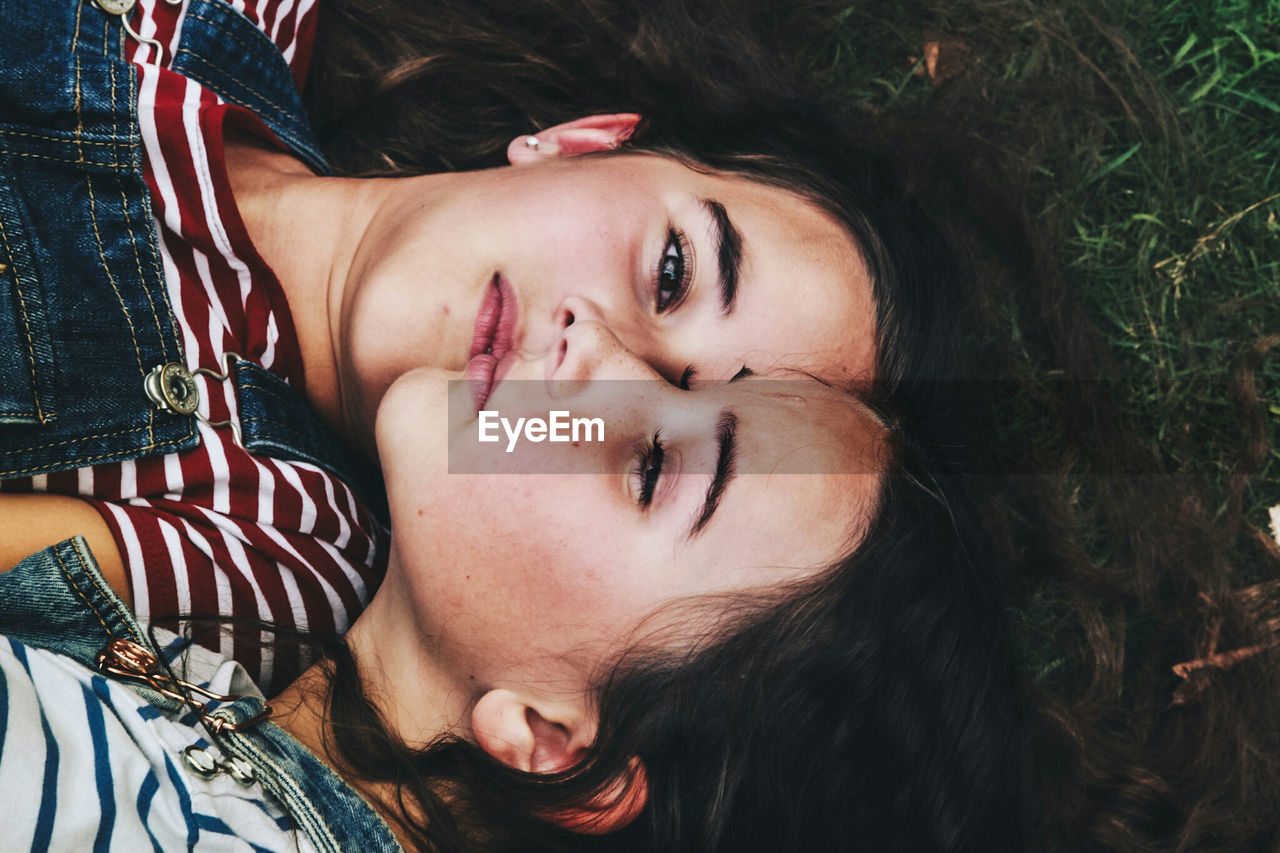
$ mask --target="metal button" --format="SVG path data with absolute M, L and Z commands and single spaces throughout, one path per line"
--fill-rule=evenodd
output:
M 255 771 L 252 765 L 244 759 L 232 756 L 225 760 L 222 764 L 222 768 L 234 779 L 239 783 L 243 785 L 247 785 L 252 784 L 256 777 Z
M 144 379 L 144 389 L 149 399 L 162 411 L 184 415 L 190 415 L 196 412 L 200 401 L 199 390 L 191 373 L 181 363 L 171 362 L 155 367 Z
M 103 11 L 109 14 L 116 15 L 123 15 L 131 11 L 136 4 L 136 0 L 93 0 Z
M 195 773 L 204 778 L 209 778 L 216 774 L 218 770 L 217 762 L 209 751 L 196 745 L 185 747 L 182 754 L 184 763 Z

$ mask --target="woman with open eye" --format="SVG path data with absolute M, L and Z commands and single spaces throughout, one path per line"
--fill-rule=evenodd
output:
M 53 24 L 8 35 L 6 194 L 14 212 L 5 218 L 4 418 L 0 428 L 0 519 L 5 565 L 74 533 L 86 536 L 105 574 L 147 622 L 217 614 L 318 631 L 343 631 L 368 601 L 386 560 L 374 420 L 393 378 L 419 366 L 462 371 L 483 385 L 518 357 L 542 355 L 572 323 L 599 322 L 669 382 L 693 389 L 758 373 L 814 376 L 837 387 L 864 390 L 921 366 L 949 365 L 948 342 L 966 328 L 956 320 L 955 266 L 910 194 L 887 176 L 888 156 L 781 89 L 772 99 L 719 105 L 709 90 L 699 124 L 688 102 L 673 108 L 671 120 L 615 110 L 531 126 L 503 138 L 495 168 L 383 178 L 332 176 L 297 96 L 324 7 L 273 2 L 249 4 L 146 2 L 122 16 L 78 5 Z M 197 633 L 272 686 L 287 682 L 301 662 L 269 651 L 249 631 L 230 638 Z
M 923 488 L 878 417 L 855 399 L 812 380 L 748 379 L 690 393 L 666 382 L 604 327 L 586 320 L 570 325 L 542 358 L 520 358 L 487 388 L 432 367 L 409 370 L 391 382 L 376 417 L 376 442 L 385 469 L 392 530 L 388 572 L 369 607 L 324 659 L 267 703 L 239 666 L 212 652 L 139 627 L 78 537 L 34 555 L 3 575 L 5 644 L 0 659 L 6 707 L 0 786 L 13 815 L 4 837 L 18 848 L 76 849 L 91 837 L 101 845 L 209 848 L 370 850 L 539 849 L 852 849 L 866 842 L 913 849 L 1011 849 L 1021 828 L 1021 713 L 997 606 L 943 523 L 951 509 Z M 481 410 L 516 419 L 560 408 L 601 418 L 600 436 L 494 452 L 476 437 Z
M 954 471 L 990 472 L 991 388 L 960 381 L 998 369 L 973 338 L 975 259 L 943 234 L 907 143 L 873 122 L 850 127 L 780 83 L 760 42 L 683 4 L 441 5 L 142 0 L 139 4 L 67 3 L 43 16 L 5 15 L 0 153 L 0 545 L 7 635 L 0 786 L 23 820 L 4 840 L 21 848 L 235 843 L 326 849 L 861 849 L 990 850 L 1040 848 L 1169 849 L 1201 832 L 1228 845 L 1232 796 L 1183 772 L 1203 742 L 1242 756 L 1249 729 L 1204 741 L 1198 717 L 1149 710 L 1130 720 L 1091 692 L 1066 698 L 1023 689 L 1006 640 L 1001 585 L 1032 568 L 1055 578 L 1084 613 L 1080 656 L 1116 650 L 1091 611 L 1177 589 L 1162 639 L 1197 678 L 1225 667 L 1217 625 L 1246 652 L 1232 671 L 1258 674 L 1270 657 L 1259 609 L 1191 568 L 1196 549 L 1154 548 L 1131 579 L 1100 582 L 1053 503 L 1024 505 Z M 450 413 L 508 408 L 526 370 L 575 371 L 640 378 L 653 390 L 614 412 L 632 427 L 626 443 L 578 448 L 572 459 L 609 467 L 584 497 L 581 475 L 444 475 Z M 978 194 L 967 200 L 993 251 L 1028 282 L 1041 272 L 1022 219 Z M 1066 396 L 1060 410 L 1083 417 L 1078 444 L 1127 448 L 1097 399 Z M 536 45 L 543 32 L 596 60 L 575 77 Z M 1146 513 L 1180 543 L 1199 530 L 1170 498 Z M 352 628 L 315 667 L 289 632 L 328 638 Z M 189 617 L 197 645 L 177 657 L 161 627 Z M 809 377 L 828 390 L 768 391 L 755 376 Z M 1240 696 L 1213 682 L 1199 694 L 1205 720 Z M 1064 363 L 1079 371 L 1079 329 L 1063 321 Z M 831 387 L 870 399 L 881 418 L 831 396 Z M 462 404 L 446 405 L 445 376 L 463 379 Z M 819 471 L 777 472 L 784 459 Z
M 39 20 L 17 14 L 3 37 L 3 336 L 0 539 L 4 550 L 7 721 L 0 784 L 25 821 L 4 836 L 20 847 L 199 843 L 344 849 L 575 848 L 723 849 L 846 846 L 874 837 L 960 850 L 1008 846 L 1017 831 L 1016 698 L 996 606 L 958 565 L 959 545 L 916 532 L 939 527 L 946 503 L 900 470 L 878 420 L 824 387 L 865 390 L 908 358 L 937 359 L 952 293 L 900 309 L 893 294 L 946 283 L 954 272 L 928 223 L 897 229 L 917 203 L 879 170 L 891 160 L 791 95 L 720 110 L 708 92 L 704 125 L 608 108 L 520 129 L 501 144 L 509 165 L 395 177 L 333 177 L 299 103 L 319 9 L 308 4 L 160 1 L 131 8 L 72 3 Z M 520 479 L 442 477 L 443 444 L 428 426 L 446 413 L 442 370 L 468 380 L 469 393 L 501 410 L 504 387 L 529 366 L 591 364 L 576 348 L 656 389 L 652 402 L 699 399 L 687 424 L 656 418 L 609 448 L 607 490 L 582 499 L 577 475 L 541 495 Z M 197 645 L 169 670 L 146 628 L 188 620 Z M 264 629 L 352 638 L 299 680 L 308 653 Z M 814 397 L 752 390 L 752 374 L 815 378 Z M 954 642 L 958 669 L 928 670 L 930 641 Z M 250 683 L 233 659 L 275 700 L 268 721 Z M 785 459 L 812 466 L 793 475 L 776 470 Z M 477 523 L 495 507 L 506 528 Z

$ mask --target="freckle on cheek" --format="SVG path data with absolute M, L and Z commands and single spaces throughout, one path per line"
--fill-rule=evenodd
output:
M 445 316 L 450 314 L 450 309 L 448 305 L 444 305 L 443 307 L 442 305 L 442 312 Z
M 420 508 L 417 510 L 417 514 L 420 518 L 421 517 L 425 515 L 425 513 L 424 509 Z

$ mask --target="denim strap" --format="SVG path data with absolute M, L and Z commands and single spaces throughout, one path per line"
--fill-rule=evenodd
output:
M 181 41 L 171 68 L 221 96 L 224 100 L 250 110 L 284 143 L 317 174 L 331 174 L 306 115 L 290 69 L 279 50 L 267 35 L 224 0 L 191 0 L 185 12 Z

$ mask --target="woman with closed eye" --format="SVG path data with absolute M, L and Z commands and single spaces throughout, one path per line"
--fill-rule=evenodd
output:
M 10 712 L 0 782 L 27 822 L 6 837 L 31 848 L 119 838 L 160 847 L 241 838 L 263 847 L 471 849 L 718 849 L 847 847 L 873 837 L 899 846 L 981 850 L 1008 845 L 1017 832 L 1016 697 L 993 600 L 981 597 L 953 542 L 914 534 L 938 526 L 946 504 L 921 487 L 914 456 L 898 465 L 881 422 L 825 386 L 864 390 L 946 350 L 953 267 L 927 217 L 905 228 L 918 202 L 885 171 L 893 159 L 782 88 L 726 104 L 711 90 L 641 116 L 618 103 L 520 127 L 495 149 L 505 160 L 403 176 L 334 176 L 298 98 L 323 4 L 190 2 L 65 6 L 38 21 L 17 13 L 4 35 L 4 305 L 0 512 Z M 594 475 L 559 475 L 537 490 L 534 475 L 445 476 L 446 374 L 498 408 L 527 369 L 575 370 L 593 360 L 652 389 L 616 409 L 626 440 L 580 448 Z M 315 670 L 297 643 L 274 642 L 261 624 L 321 638 L 352 631 Z M 196 648 L 167 669 L 168 635 L 147 633 L 191 618 Z M 929 671 L 920 637 L 954 642 L 955 669 Z M 760 390 L 752 374 L 817 378 L 805 393 Z M 265 721 L 260 695 L 228 661 L 240 662 L 275 706 Z M 897 302 L 896 294 L 938 286 L 938 300 Z M 942 707 L 910 699 L 945 691 Z M 45 785 L 23 786 L 38 765 Z
M 673 387 L 599 323 L 569 325 L 545 354 L 514 359 L 489 383 L 422 366 L 391 381 L 374 420 L 393 530 L 387 576 L 342 643 L 269 702 L 232 661 L 159 630 L 144 630 L 103 578 L 83 538 L 60 543 L 0 575 L 7 601 L 0 622 L 8 641 L 0 658 L 7 699 L 0 785 L 19 820 L 5 836 L 17 846 L 72 849 L 91 836 L 103 844 L 217 846 L 241 840 L 263 850 L 853 849 L 866 843 L 922 849 L 1012 849 L 1022 828 L 1021 713 L 996 604 L 942 520 L 954 510 L 919 485 L 928 470 L 901 457 L 883 423 L 857 400 L 813 380 L 749 378 L 694 392 Z M 557 410 L 598 418 L 603 428 L 576 441 L 537 441 L 510 449 L 480 440 L 484 412 L 523 422 Z M 24 783 L 32 767 L 43 767 L 44 785 Z M 930 663 L 945 647 L 946 667 Z
M 918 372 L 955 369 L 952 341 L 963 333 L 950 254 L 911 194 L 890 176 L 891 157 L 755 71 L 723 75 L 760 97 L 722 102 L 727 81 L 642 115 L 618 110 L 531 124 L 503 137 L 487 167 L 388 177 L 335 176 L 303 110 L 295 84 L 306 77 L 324 7 L 263 1 L 232 11 L 223 4 L 144 3 L 121 16 L 94 7 L 58 20 L 55 35 L 76 48 L 46 70 L 48 31 L 9 35 L 13 115 L 8 193 L 20 215 L 5 219 L 6 272 L 12 293 L 3 327 L 5 423 L 0 428 L 0 521 L 6 565 L 69 534 L 85 534 L 108 577 L 146 620 L 220 614 L 318 630 L 344 630 L 368 601 L 384 562 L 380 475 L 373 422 L 394 378 L 420 366 L 459 371 L 486 383 L 521 355 L 539 356 L 573 323 L 599 323 L 671 384 L 695 388 L 757 373 L 784 372 L 862 391 Z M 247 635 L 228 640 L 200 634 L 270 684 L 295 674 L 300 662 L 263 653 Z M 337 96 L 342 86 L 320 73 L 341 51 L 317 54 L 317 89 Z M 223 50 L 227 43 L 258 46 L 246 55 Z

